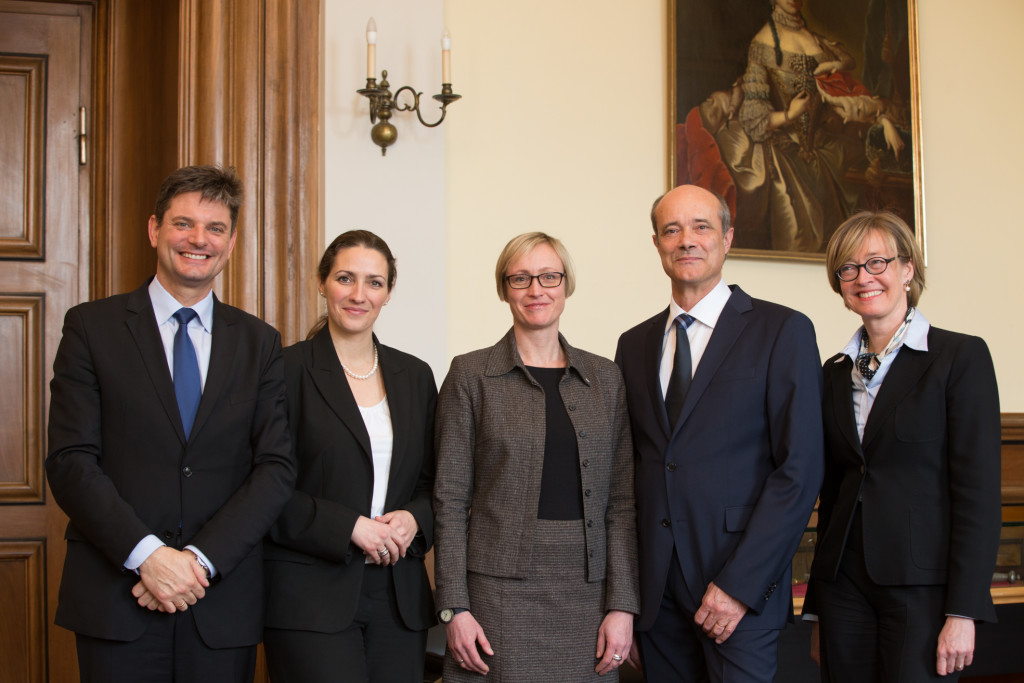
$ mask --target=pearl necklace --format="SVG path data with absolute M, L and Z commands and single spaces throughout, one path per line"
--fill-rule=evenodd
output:
M 347 375 L 357 380 L 367 380 L 375 374 L 378 368 L 378 360 L 379 362 L 378 349 L 374 343 L 374 361 L 373 366 L 369 372 L 363 375 L 357 374 L 349 370 L 343 363 L 341 364 L 344 371 Z

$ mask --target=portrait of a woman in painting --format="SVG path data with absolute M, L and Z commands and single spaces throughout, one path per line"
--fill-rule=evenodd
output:
M 913 101 L 910 85 L 908 0 L 726 0 L 719 4 L 679 0 L 674 5 L 676 24 L 676 69 L 675 184 L 694 183 L 724 195 L 735 215 L 735 249 L 752 254 L 820 258 L 831 234 L 850 214 L 865 208 L 889 208 L 914 225 Z M 698 26 L 711 27 L 701 36 L 694 34 Z

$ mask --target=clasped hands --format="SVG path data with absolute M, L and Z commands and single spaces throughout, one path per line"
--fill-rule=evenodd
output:
M 186 610 L 205 596 L 205 590 L 210 584 L 204 567 L 199 563 L 196 555 L 189 550 L 180 551 L 168 546 L 162 546 L 154 551 L 139 567 L 140 581 L 133 586 L 132 593 L 139 605 L 153 611 L 157 610 L 167 613 Z
M 418 525 L 412 514 L 405 510 L 395 510 L 371 519 L 362 515 L 358 518 L 351 534 L 351 541 L 362 550 L 365 555 L 376 564 L 384 566 L 396 564 L 400 558 L 405 558 L 408 547 L 418 531 Z

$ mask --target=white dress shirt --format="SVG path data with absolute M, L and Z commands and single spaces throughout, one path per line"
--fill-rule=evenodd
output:
M 721 278 L 716 286 L 688 311 L 684 311 L 672 298 L 664 333 L 660 369 L 660 378 L 663 398 L 667 390 L 673 367 L 676 342 L 676 335 L 671 333 L 676 318 L 683 313 L 689 314 L 694 320 L 687 330 L 691 356 L 691 367 L 694 374 L 710 339 L 715 326 L 732 292 Z

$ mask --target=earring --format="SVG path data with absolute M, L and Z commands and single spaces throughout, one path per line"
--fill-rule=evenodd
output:
M 325 293 L 322 291 L 318 291 L 319 296 L 321 297 L 325 297 Z
M 905 284 L 905 290 L 906 292 L 910 292 L 910 283 L 908 280 Z

